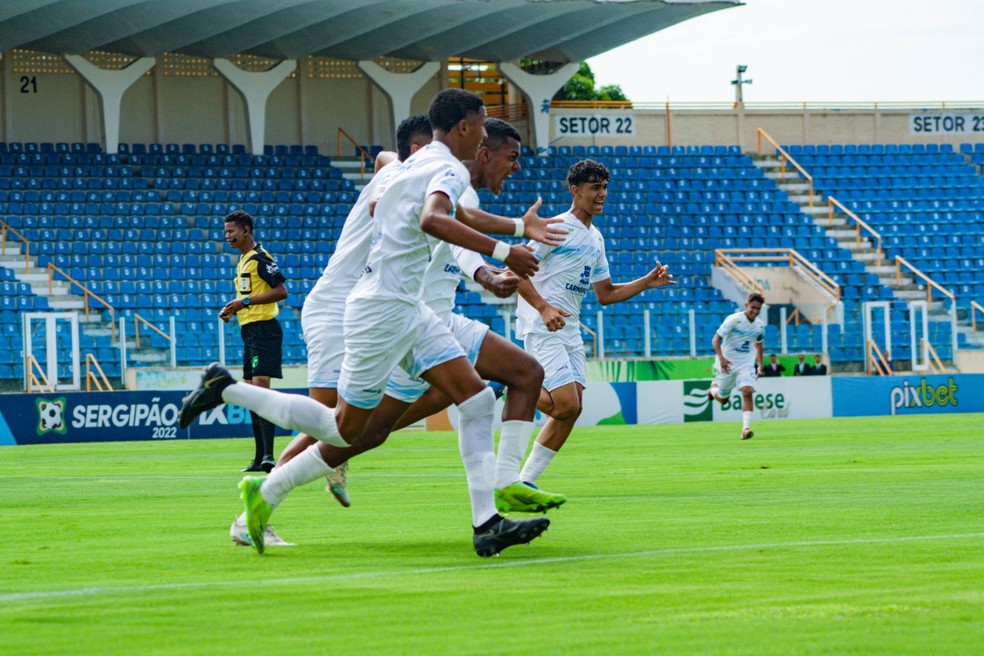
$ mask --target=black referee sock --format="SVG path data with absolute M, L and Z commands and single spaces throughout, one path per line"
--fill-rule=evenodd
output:
M 274 455 L 274 442 L 276 427 L 274 423 L 264 418 L 259 417 L 261 424 L 262 436 L 263 458 L 271 460 L 275 460 Z
M 254 457 L 253 459 L 255 463 L 260 463 L 265 455 L 264 448 L 264 428 L 263 424 L 266 420 L 254 412 L 250 411 L 254 441 Z

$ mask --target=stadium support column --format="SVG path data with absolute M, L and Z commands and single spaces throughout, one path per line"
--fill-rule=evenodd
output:
M 359 68 L 389 99 L 392 112 L 393 130 L 394 135 L 400 122 L 411 115 L 410 107 L 412 98 L 440 69 L 440 64 L 436 62 L 426 62 L 414 71 L 408 74 L 399 74 L 388 71 L 369 59 L 356 62 Z
M 149 57 L 139 58 L 123 69 L 103 69 L 96 66 L 80 55 L 64 54 L 67 63 L 77 71 L 100 98 L 102 120 L 103 146 L 105 153 L 116 153 L 119 148 L 119 133 L 122 96 L 138 79 L 155 65 L 157 59 Z
M 550 130 L 550 99 L 577 71 L 580 64 L 572 62 L 565 65 L 552 74 L 546 75 L 535 75 L 528 73 L 512 63 L 500 62 L 499 67 L 500 73 L 523 92 L 532 116 L 533 140 L 532 148 L 540 155 L 546 155 L 549 144 Z
M 223 58 L 215 58 L 212 63 L 214 68 L 240 93 L 246 107 L 246 115 L 250 138 L 250 147 L 253 155 L 262 155 L 265 143 L 265 124 L 266 102 L 272 92 L 296 67 L 297 61 L 292 59 L 284 60 L 274 67 L 266 71 L 250 72 L 238 68 L 228 60 Z

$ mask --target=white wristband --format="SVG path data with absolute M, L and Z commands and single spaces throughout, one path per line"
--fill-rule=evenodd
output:
M 492 254 L 492 258 L 504 262 L 509 255 L 510 251 L 510 245 L 504 242 L 498 241 L 495 246 Z
M 512 219 L 515 224 L 514 236 L 518 237 L 522 237 L 525 232 L 525 222 L 521 219 Z

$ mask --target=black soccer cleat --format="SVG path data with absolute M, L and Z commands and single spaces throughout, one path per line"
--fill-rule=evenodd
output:
M 541 535 L 548 528 L 550 521 L 546 518 L 535 518 L 523 520 L 514 520 L 507 518 L 502 518 L 498 523 L 483 533 L 475 534 L 473 540 L 476 553 L 481 557 L 491 557 L 497 555 L 506 548 L 519 544 L 527 544 Z
M 179 416 L 179 428 L 186 429 L 196 417 L 208 410 L 216 407 L 224 403 L 221 392 L 235 381 L 227 369 L 217 362 L 213 362 L 205 369 L 198 387 L 184 397 Z

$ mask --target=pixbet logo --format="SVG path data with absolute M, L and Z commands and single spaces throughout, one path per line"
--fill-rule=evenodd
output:
M 901 386 L 893 387 L 890 392 L 891 415 L 895 415 L 901 409 L 931 408 L 935 406 L 939 407 L 950 406 L 956 407 L 959 403 L 956 394 L 958 387 L 952 377 L 948 377 L 947 383 L 936 386 L 929 384 L 925 378 L 921 378 L 918 385 L 910 385 L 908 381 L 904 380 Z

